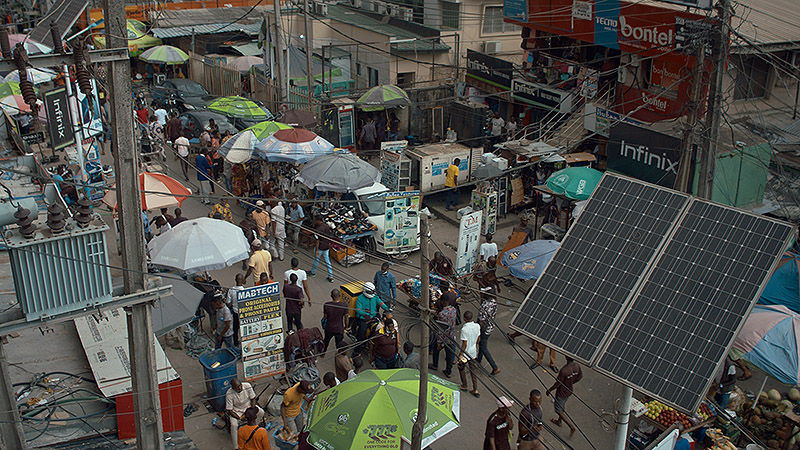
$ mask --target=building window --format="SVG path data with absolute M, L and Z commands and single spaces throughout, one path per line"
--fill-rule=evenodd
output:
M 361 76 L 362 74 L 362 65 L 360 63 L 356 63 L 356 72 L 358 76 Z
M 447 1 L 440 2 L 442 9 L 442 28 L 459 29 L 460 27 L 460 3 L 454 3 Z
M 761 58 L 756 56 L 746 57 L 740 56 L 734 60 L 736 68 L 736 76 L 734 94 L 734 100 L 767 97 L 769 94 L 769 74 L 770 68 L 768 63 Z
M 368 67 L 369 87 L 371 87 L 379 85 L 379 73 L 377 69 L 375 69 Z
M 482 34 L 495 34 L 516 31 L 516 26 L 512 24 L 506 23 L 503 20 L 503 6 L 497 5 L 499 6 L 485 6 L 482 30 Z
M 397 85 L 400 87 L 409 88 L 413 86 L 415 79 L 415 72 L 409 72 L 405 73 L 397 73 Z

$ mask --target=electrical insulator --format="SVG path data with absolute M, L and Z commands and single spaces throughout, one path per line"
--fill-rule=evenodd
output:
M 50 26 L 50 32 L 54 50 L 61 54 L 64 54 L 64 47 L 61 40 L 61 36 L 57 25 L 55 21 L 51 21 Z
M 91 96 L 92 88 L 91 79 L 84 60 L 85 56 L 85 49 L 82 41 L 78 40 L 73 46 L 73 59 L 75 70 L 75 74 L 80 91 L 87 96 Z
M 15 47 L 13 51 L 13 60 L 16 68 L 21 71 L 25 71 L 29 61 L 27 52 L 23 46 L 19 42 Z
M 30 214 L 30 210 L 27 209 L 19 205 L 17 210 L 14 215 L 17 220 L 17 225 L 19 226 L 19 230 L 22 236 L 26 238 L 31 238 L 35 235 L 36 227 L 33 223 L 33 219 Z
M 25 71 L 20 71 L 20 80 L 19 85 L 22 96 L 26 104 L 30 105 L 33 110 L 35 106 L 37 101 L 33 83 L 30 80 L 22 79 L 22 75 Z
M 0 51 L 2 51 L 2 55 L 4 59 L 12 59 L 12 52 L 11 50 L 9 36 L 7 27 L 3 26 L 0 29 Z

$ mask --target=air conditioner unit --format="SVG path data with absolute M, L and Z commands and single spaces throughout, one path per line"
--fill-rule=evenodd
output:
M 397 17 L 399 14 L 399 6 L 394 4 L 387 4 L 387 12 L 389 16 L 393 17 Z
M 398 15 L 400 19 L 407 21 L 412 21 L 413 19 L 413 9 L 411 8 L 399 8 L 399 13 Z
M 387 6 L 386 2 L 380 1 L 375 1 L 373 5 L 374 5 L 374 12 L 380 15 L 383 15 L 387 14 Z
M 314 4 L 314 11 L 315 15 L 320 16 L 327 16 L 328 14 L 328 5 L 324 3 L 316 2 Z
M 483 45 L 484 53 L 489 54 L 496 54 L 500 53 L 501 49 L 501 41 L 486 41 Z

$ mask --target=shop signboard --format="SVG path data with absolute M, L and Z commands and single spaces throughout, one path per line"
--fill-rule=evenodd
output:
M 592 20 L 592 9 L 593 4 L 589 1 L 579 1 L 575 0 L 572 5 L 572 18 L 580 20 Z
M 285 373 L 285 366 L 283 352 L 284 330 L 281 303 L 280 286 L 279 282 L 275 282 L 241 290 L 237 292 L 237 299 L 239 308 L 240 330 L 240 339 L 245 380 L 249 381 L 280 374 Z
M 514 71 L 513 63 L 508 61 L 468 49 L 467 52 L 467 76 L 492 85 L 504 90 L 510 90 Z
M 593 99 L 597 94 L 599 79 L 599 71 L 585 67 L 581 67 L 579 75 L 580 92 L 582 97 L 586 99 Z
M 482 211 L 476 211 L 463 215 L 460 222 L 457 257 L 455 268 L 457 276 L 464 276 L 472 272 L 474 267 L 478 261 L 479 254 L 478 254 L 480 239 L 482 219 Z
M 418 248 L 420 197 L 419 191 L 389 192 L 385 195 L 384 249 L 389 253 L 399 253 Z
M 75 144 L 75 136 L 72 130 L 72 122 L 66 89 L 64 87 L 52 90 L 44 94 L 44 105 L 47 118 L 48 128 L 48 132 L 50 136 L 51 144 L 54 150 L 59 150 Z
M 614 49 L 619 49 L 618 37 L 618 33 L 621 3 L 620 0 L 595 0 L 594 39 L 594 44 Z
M 611 126 L 610 136 L 607 148 L 607 159 L 608 169 L 651 183 L 670 188 L 674 186 L 679 164 L 681 149 L 681 139 L 653 131 L 638 126 L 622 123 Z
M 508 19 L 522 21 L 527 21 L 528 13 L 528 4 L 527 0 L 504 0 L 503 9 L 505 19 Z
M 603 108 L 591 103 L 586 103 L 584 113 L 584 128 L 601 136 L 609 137 L 610 127 L 618 123 L 626 123 L 639 126 L 646 126 L 645 123 L 614 111 Z
M 548 109 L 557 110 L 562 113 L 569 113 L 572 108 L 572 100 L 573 94 L 570 92 L 547 86 L 518 79 L 514 79 L 511 86 L 512 96 L 519 100 Z

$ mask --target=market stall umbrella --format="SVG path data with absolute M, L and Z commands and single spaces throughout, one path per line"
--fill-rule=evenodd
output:
M 603 173 L 594 169 L 587 167 L 570 167 L 553 173 L 546 181 L 546 186 L 557 194 L 563 195 L 570 199 L 577 200 L 587 200 L 599 182 L 602 177 Z
M 203 217 L 182 222 L 170 230 L 152 239 L 148 244 L 148 249 L 151 263 L 160 266 L 174 268 L 189 273 L 194 273 L 222 269 L 248 258 L 249 254 L 249 244 L 238 226 L 223 220 Z
M 208 104 L 208 110 L 220 113 L 229 117 L 254 120 L 268 120 L 270 116 L 263 108 L 253 101 L 243 97 L 237 96 L 231 96 L 227 97 L 222 97 L 214 100 Z
M 0 98 L 0 107 L 11 116 L 15 116 L 21 113 L 27 113 L 31 112 L 31 109 L 22 96 L 14 94 L 15 95 L 7 95 Z M 37 100 L 37 104 L 41 106 L 41 102 Z
M 410 442 L 412 429 L 417 413 L 419 381 L 419 371 L 414 369 L 393 369 L 389 370 L 366 370 L 353 379 L 333 387 L 319 394 L 310 407 L 306 429 L 309 433 L 308 443 L 319 448 L 334 448 L 338 450 L 369 448 L 379 442 L 381 448 L 402 448 L 401 442 L 405 438 Z M 428 446 L 460 425 L 460 394 L 458 386 L 434 375 L 428 375 L 428 395 L 427 418 L 422 438 L 422 449 Z
M 476 168 L 472 173 L 473 178 L 478 179 L 487 179 L 496 177 L 502 175 L 503 171 L 497 167 L 493 165 L 483 164 Z
M 263 64 L 263 58 L 259 56 L 242 56 L 236 58 L 232 61 L 227 64 L 227 67 L 242 73 L 248 73 L 253 65 Z
M 759 367 L 769 374 L 782 382 L 796 386 L 800 384 L 800 314 L 794 312 L 782 305 L 756 305 L 751 312 L 733 343 L 733 351 L 742 354 L 743 358 Z
M 147 26 L 140 21 L 133 19 L 127 19 L 127 40 L 129 51 L 129 56 L 133 58 L 141 54 L 144 50 L 161 44 L 161 39 L 145 34 L 147 30 Z M 105 36 L 98 34 L 93 37 L 93 39 L 98 48 L 106 48 L 105 41 Z
M 27 79 L 33 82 L 34 85 L 45 83 L 54 80 L 59 75 L 53 70 L 45 68 L 40 69 L 30 68 L 27 71 Z M 14 70 L 3 78 L 3 82 L 13 82 L 18 83 L 20 79 L 18 70 Z
M 158 173 L 144 172 L 139 175 L 139 185 L 141 193 L 142 210 L 155 210 L 164 207 L 179 205 L 191 194 L 191 191 L 176 180 L 166 175 Z M 112 187 L 101 200 L 115 211 L 117 207 L 116 189 Z
M 154 47 L 150 48 L 139 55 L 139 59 L 149 63 L 173 65 L 185 63 L 189 58 L 187 54 L 179 48 L 168 45 L 159 45 Z
M 560 245 L 559 242 L 552 240 L 535 240 L 517 247 L 510 251 L 504 252 L 501 259 L 501 264 L 509 269 L 512 275 L 518 278 L 529 280 L 532 279 L 538 279 Z
M 284 123 L 294 127 L 308 128 L 316 126 L 317 120 L 314 114 L 308 111 L 294 109 L 283 112 L 279 119 L 281 123 Z
M 410 104 L 410 100 L 408 94 L 401 88 L 395 85 L 379 85 L 370 89 L 357 100 L 356 105 L 365 111 L 376 111 Z
M 12 50 L 12 52 L 17 43 L 21 43 L 29 55 L 35 55 L 48 54 L 54 50 L 50 47 L 40 43 L 31 39 L 25 34 L 13 33 L 8 35 L 9 41 Z
M 370 186 L 380 181 L 380 173 L 377 168 L 348 151 L 342 151 L 317 158 L 305 164 L 295 178 L 312 189 L 316 188 L 322 191 L 343 192 L 351 192 L 364 187 Z
M 255 147 L 255 154 L 271 162 L 288 162 L 296 164 L 305 163 L 319 157 L 334 152 L 334 145 L 312 132 L 304 129 L 284 129 L 276 132 L 271 136 L 257 143 Z
M 292 127 L 284 123 L 272 121 L 264 121 L 249 127 L 242 131 L 250 131 L 254 133 L 256 138 L 259 140 L 265 139 L 273 134 L 277 131 L 284 129 L 291 129 Z
M 235 164 L 243 163 L 250 160 L 253 155 L 254 146 L 258 140 L 253 132 L 248 130 L 244 130 L 230 138 L 219 147 L 218 153 L 225 157 L 228 162 Z
M 21 92 L 19 82 L 9 81 L 7 82 L 0 83 L 0 98 L 5 97 L 11 95 L 20 95 L 21 97 Z

